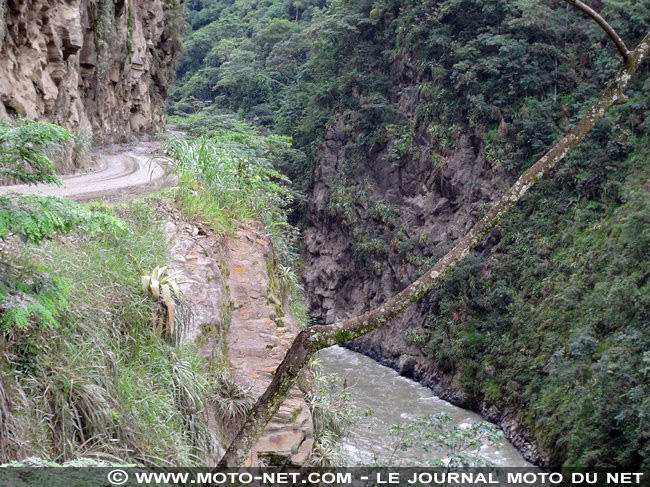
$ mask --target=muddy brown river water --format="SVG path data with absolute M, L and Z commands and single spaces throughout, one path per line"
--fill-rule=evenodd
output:
M 383 463 L 425 466 L 434 458 L 446 459 L 446 452 L 427 452 L 421 449 L 410 449 L 406 451 L 397 451 L 392 458 L 395 440 L 387 431 L 390 425 L 433 414 L 446 413 L 452 417 L 452 426 L 462 426 L 478 422 L 486 422 L 479 415 L 455 406 L 435 396 L 431 390 L 409 379 L 402 377 L 396 372 L 361 354 L 339 347 L 335 347 L 318 352 L 322 367 L 326 373 L 335 374 L 346 381 L 348 386 L 352 387 L 353 404 L 362 412 L 359 422 L 352 427 L 342 442 L 342 449 L 349 465 L 366 465 L 378 461 Z M 484 444 L 476 454 L 497 466 L 524 467 L 531 466 L 508 441 L 504 439 L 496 444 Z M 369 416 L 364 415 L 364 411 L 372 411 Z

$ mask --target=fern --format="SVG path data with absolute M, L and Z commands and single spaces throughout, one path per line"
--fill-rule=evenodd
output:
M 39 242 L 57 233 L 66 233 L 76 229 L 91 233 L 110 228 L 125 228 L 120 221 L 110 216 L 90 211 L 88 208 L 70 201 L 49 197 L 30 195 L 9 194 L 0 197 L 0 240 L 14 234 L 26 241 Z M 54 165 L 47 155 L 49 151 L 73 139 L 72 135 L 63 128 L 54 124 L 18 119 L 11 124 L 0 120 L 0 179 L 8 179 L 27 184 L 48 183 L 61 185 L 61 181 L 55 173 Z
M 60 279 L 45 273 L 30 273 L 19 277 L 16 270 L 8 266 L 3 269 L 3 275 L 0 281 L 0 329 L 8 333 L 14 330 L 27 331 L 33 324 L 48 328 L 54 328 L 58 326 L 57 318 L 60 312 L 67 308 L 70 287 Z
M 92 234 L 106 230 L 122 230 L 126 228 L 123 222 L 116 217 L 92 210 L 87 207 L 72 201 L 48 196 L 10 194 L 6 196 L 0 196 L 0 240 L 12 235 L 16 235 L 23 240 L 36 243 L 48 238 L 57 233 L 68 233 L 74 230 L 79 230 L 87 234 Z
M 61 145 L 73 139 L 73 136 L 62 127 L 48 123 L 18 119 L 11 124 L 0 120 L 0 178 L 8 178 L 18 182 L 28 184 L 47 183 L 60 185 L 61 181 L 56 174 L 54 165 L 47 155 L 48 151 Z

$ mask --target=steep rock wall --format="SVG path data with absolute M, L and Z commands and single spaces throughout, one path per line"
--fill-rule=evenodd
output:
M 230 364 L 233 381 L 250 391 L 255 399 L 263 393 L 291 343 L 300 330 L 276 296 L 277 285 L 269 271 L 273 257 L 272 244 L 256 226 L 242 228 L 231 239 L 221 240 L 208 230 L 187 223 L 173 210 L 168 209 L 175 221 L 166 223 L 166 232 L 171 245 L 171 267 L 180 272 L 189 281 L 181 286 L 192 312 L 183 341 L 197 345 L 203 360 L 203 367 L 212 377 L 224 363 Z M 302 466 L 308 463 L 314 442 L 314 421 L 302 390 L 310 389 L 309 378 L 291 390 L 287 399 L 268 425 L 251 452 L 250 462 L 254 467 L 261 464 Z M 218 409 L 207 408 L 208 423 L 221 442 L 227 446 L 239 425 L 219 416 Z M 205 458 L 208 465 L 216 464 L 224 452 L 220 447 Z
M 417 129 L 410 156 L 400 157 L 399 139 L 390 140 L 382 147 L 359 158 L 357 151 L 359 134 L 353 128 L 354 122 L 347 113 L 342 113 L 328 128 L 315 173 L 313 191 L 308 214 L 309 225 L 305 235 L 307 263 L 305 277 L 311 315 L 325 323 L 363 313 L 394 295 L 419 276 L 423 269 L 443 255 L 477 221 L 510 181 L 512 175 L 487 160 L 482 142 L 468 130 L 454 132 L 444 147 L 423 127 Z M 407 340 L 409 333 L 424 327 L 432 310 L 425 299 L 386 326 L 352 342 L 349 346 L 432 388 L 438 395 L 458 405 L 472 409 L 502 426 L 509 437 L 527 459 L 542 464 L 547 463 L 548 453 L 540 450 L 534 435 L 521 427 L 521 411 L 487 402 L 484 397 L 468 394 L 461 385 L 459 375 L 436 369 L 422 351 Z M 406 120 L 411 120 L 421 99 L 417 80 L 402 80 L 393 104 Z M 489 254 L 498 240 L 499 230 L 494 230 L 492 238 L 476 251 Z
M 71 130 L 92 134 L 102 141 L 126 141 L 134 136 L 159 130 L 164 124 L 166 99 L 175 55 L 179 50 L 178 35 L 180 18 L 175 1 L 165 0 L 0 0 L 0 118 L 16 115 L 58 123 Z

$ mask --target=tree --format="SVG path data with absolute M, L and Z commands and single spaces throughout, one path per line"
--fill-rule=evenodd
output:
M 258 33 L 256 41 L 260 45 L 265 58 L 266 58 L 271 51 L 274 45 L 289 38 L 295 33 L 300 31 L 300 28 L 297 24 L 286 19 L 272 19 L 267 26 Z
M 485 238 L 504 216 L 527 192 L 533 185 L 548 174 L 571 151 L 582 142 L 587 135 L 611 108 L 626 101 L 625 91 L 630 80 L 646 57 L 650 48 L 650 32 L 633 51 L 629 51 L 620 36 L 599 14 L 579 0 L 564 0 L 591 18 L 604 30 L 615 45 L 623 59 L 623 65 L 600 97 L 572 129 L 567 133 L 514 183 L 480 221 L 443 257 L 422 276 L 384 304 L 357 317 L 327 325 L 315 326 L 302 331 L 296 338 L 275 373 L 272 381 L 250 412 L 244 424 L 221 460 L 219 467 L 235 467 L 243 464 L 255 442 L 285 399 L 288 392 L 313 354 L 322 349 L 350 341 L 384 325 L 422 297 L 437 284 Z

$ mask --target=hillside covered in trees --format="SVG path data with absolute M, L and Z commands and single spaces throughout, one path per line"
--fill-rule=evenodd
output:
M 595 23 L 561 0 L 276 0 L 189 0 L 186 15 L 190 25 L 169 112 L 203 121 L 219 119 L 220 111 L 232 111 L 265 131 L 291 137 L 293 148 L 278 166 L 304 195 L 294 212 L 304 231 L 304 276 L 311 317 L 322 323 L 363 312 L 400 290 L 449 249 L 513 181 L 583 114 L 621 65 L 615 48 Z M 390 325 L 354 342 L 355 347 L 434 387 L 441 394 L 500 423 L 519 447 L 531 446 L 532 458 L 547 465 L 650 467 L 650 145 L 649 64 L 643 64 L 629 89 L 627 103 L 613 110 L 567 160 L 499 225 L 493 236 L 414 309 Z M 650 25 L 650 4 L 631 0 L 588 1 L 634 47 Z

